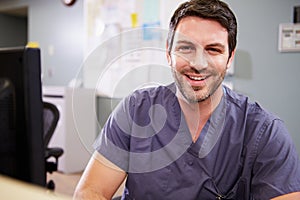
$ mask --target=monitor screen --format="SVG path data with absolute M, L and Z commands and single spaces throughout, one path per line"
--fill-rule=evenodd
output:
M 43 105 L 41 91 L 41 75 L 40 50 L 36 48 L 16 47 L 18 48 L 0 48 L 0 174 L 1 174 L 27 182 L 42 186 L 46 185 L 45 160 L 44 155 L 43 130 Z

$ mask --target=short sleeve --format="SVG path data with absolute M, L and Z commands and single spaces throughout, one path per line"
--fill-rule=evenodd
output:
M 254 165 L 253 171 L 252 188 L 254 199 L 267 199 L 296 191 L 300 191 L 300 167 L 299 156 L 291 138 L 286 128 L 281 120 L 275 119 L 268 123 L 266 122 L 260 131 L 257 142 L 258 147 L 257 150 L 257 156 Z
M 129 151 L 130 131 L 130 121 L 128 112 L 129 104 L 129 98 L 124 98 L 117 106 L 109 117 L 96 140 L 93 146 L 96 151 L 123 170 L 126 171 L 128 170 Z

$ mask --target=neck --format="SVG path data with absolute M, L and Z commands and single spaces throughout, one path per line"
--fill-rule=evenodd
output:
M 194 103 L 191 103 L 184 99 L 181 94 L 177 95 L 179 102 L 180 105 L 185 117 L 188 126 L 193 140 L 195 142 L 198 138 L 200 135 L 202 129 L 207 121 L 222 99 L 223 93 L 222 85 L 220 85 L 213 95 L 203 101 Z

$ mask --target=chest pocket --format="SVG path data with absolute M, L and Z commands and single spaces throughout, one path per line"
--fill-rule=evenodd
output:
M 250 188 L 250 181 L 248 177 L 250 177 L 249 173 L 251 173 L 248 167 L 252 165 L 250 163 L 246 158 L 247 147 L 244 144 L 242 150 L 240 157 L 240 161 L 238 165 L 238 166 L 233 167 L 232 170 L 235 170 L 237 177 L 236 181 L 233 182 L 229 188 L 224 188 L 222 189 L 218 187 L 218 184 L 225 185 L 223 184 L 229 181 L 230 183 L 230 180 L 224 180 L 220 183 L 215 181 L 214 176 L 207 174 L 209 178 L 203 183 L 202 187 L 199 192 L 197 199 L 201 199 L 201 200 L 205 199 L 210 200 L 214 199 L 219 200 L 253 200 L 252 193 L 251 195 Z M 226 172 L 226 173 L 230 173 L 230 170 Z
M 210 199 L 223 200 L 253 200 L 252 193 L 251 195 L 250 188 L 250 181 L 245 177 L 249 177 L 249 169 L 245 169 L 247 168 L 246 160 L 246 156 L 247 148 L 243 144 L 243 149 L 241 155 L 241 165 L 239 169 L 238 170 L 240 174 L 238 179 L 237 180 L 233 185 L 231 189 L 227 190 L 229 192 L 225 193 L 219 192 L 221 191 L 218 187 L 216 183 L 213 178 L 209 178 L 205 184 L 203 186 L 203 191 L 202 192 L 205 196 L 205 193 L 209 193 L 214 197 Z M 202 198 L 201 197 L 197 198 L 202 200 Z
M 253 200 L 253 199 L 250 195 L 249 187 L 247 185 L 247 180 L 243 178 L 240 178 L 229 192 L 226 194 L 221 193 L 217 186 L 216 185 L 213 179 L 208 179 L 204 185 L 200 193 L 200 196 L 196 199 L 205 199 L 209 200 L 213 199 L 220 200 Z

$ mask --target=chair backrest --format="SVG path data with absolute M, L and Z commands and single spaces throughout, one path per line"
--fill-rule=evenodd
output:
M 46 149 L 48 145 L 57 125 L 58 121 L 60 116 L 58 108 L 53 104 L 48 102 L 43 102 L 43 106 L 44 128 L 44 144 Z

